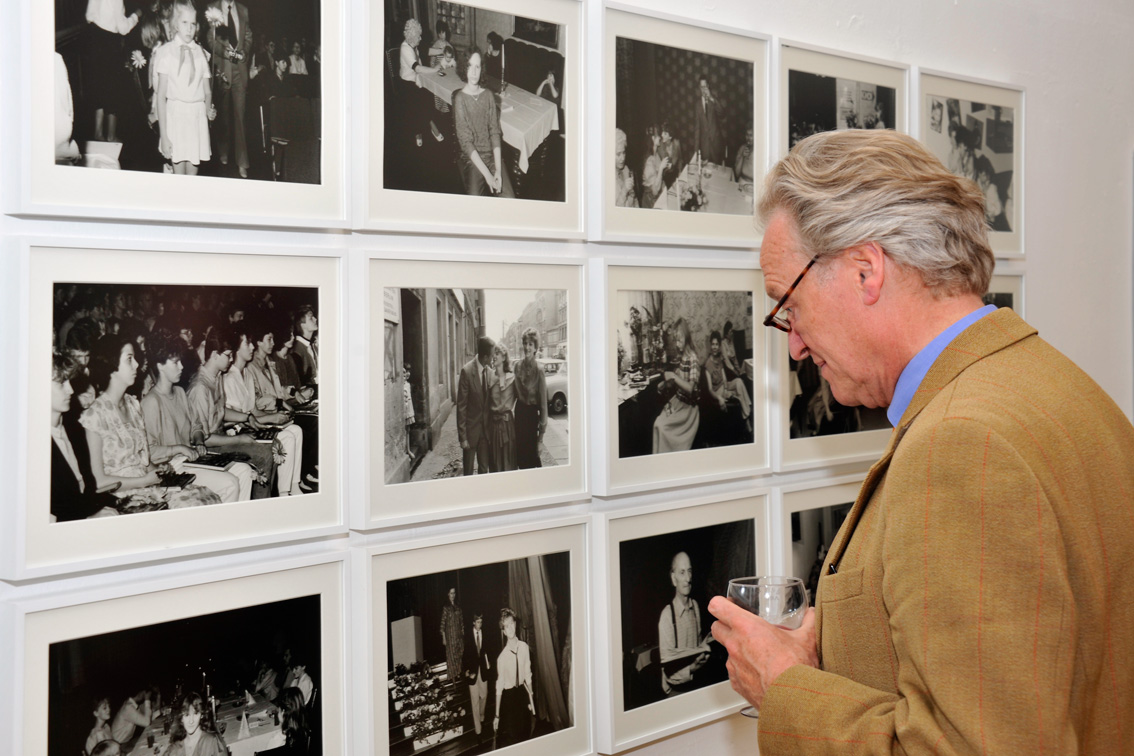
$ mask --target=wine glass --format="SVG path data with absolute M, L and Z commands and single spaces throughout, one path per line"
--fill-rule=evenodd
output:
M 808 605 L 807 593 L 803 582 L 800 578 L 780 576 L 740 577 L 729 581 L 727 596 L 734 603 L 775 625 L 791 630 L 798 629 L 802 624 Z M 740 714 L 753 718 L 758 718 L 758 709 L 749 705 Z

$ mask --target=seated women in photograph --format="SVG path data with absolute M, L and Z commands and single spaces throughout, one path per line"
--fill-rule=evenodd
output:
M 489 449 L 491 470 L 495 472 L 517 470 L 515 440 L 515 421 L 513 412 L 516 401 L 515 379 L 507 349 L 502 343 L 497 343 L 494 348 L 496 355 L 496 381 L 490 386 L 489 419 Z
M 721 351 L 721 355 L 727 375 L 730 379 L 743 376 L 746 373 L 738 360 L 734 343 L 734 329 L 731 321 L 726 321 L 722 330 Z
M 96 721 L 85 742 L 85 753 L 89 756 L 99 743 L 112 739 L 111 729 L 109 723 L 111 716 L 110 702 L 106 696 L 95 699 L 92 713 Z
M 79 419 L 85 429 L 93 476 L 99 489 L 117 483 L 116 497 L 143 496 L 154 501 L 166 501 L 171 509 L 219 503 L 219 496 L 203 486 L 190 485 L 180 489 L 164 488 L 159 474 L 169 468 L 153 464 L 150 458 L 144 423 L 138 400 L 125 392 L 137 380 L 138 366 L 135 360 L 133 344 L 117 335 L 108 335 L 101 338 L 92 349 L 91 379 L 99 395 Z
M 661 128 L 656 125 L 650 125 L 646 132 L 652 152 L 647 156 L 642 171 L 641 208 L 653 208 L 657 205 L 659 197 L 667 190 L 663 176 L 670 166 L 670 158 L 661 150 Z
M 626 164 L 627 136 L 622 129 L 616 127 L 614 142 L 614 157 L 615 179 L 614 205 L 618 207 L 638 207 L 639 203 L 636 192 L 635 183 L 635 177 L 630 167 Z
M 184 343 L 178 336 L 162 331 L 152 335 L 150 342 L 150 368 L 155 386 L 142 398 L 141 406 L 152 460 L 159 462 L 180 458 L 192 462 L 209 452 L 203 443 L 193 444 L 187 398 L 184 389 L 177 384 L 183 372 L 181 356 L 184 351 Z M 228 471 L 194 468 L 196 482 L 214 491 L 225 502 L 250 500 L 254 474 L 247 464 L 235 462 Z
M 276 465 L 273 452 L 276 443 L 266 444 L 256 442 L 250 431 L 260 426 L 249 414 L 230 409 L 227 405 L 223 377 L 231 364 L 234 348 L 232 335 L 219 333 L 214 328 L 204 340 L 205 359 L 191 380 L 187 395 L 191 426 L 190 437 L 193 444 L 204 444 L 209 451 L 236 452 L 248 456 L 256 476 L 252 488 L 252 499 L 271 497 L 272 486 L 276 473 Z M 228 427 L 247 426 L 249 431 L 227 435 Z
M 185 695 L 175 710 L 174 720 L 171 731 L 170 743 L 165 756 L 227 756 L 227 749 L 219 736 L 206 728 L 205 703 L 198 693 L 192 692 Z
M 276 438 L 282 448 L 283 459 L 278 466 L 277 488 L 280 496 L 298 495 L 302 492 L 298 486 L 301 478 L 303 431 L 292 420 L 290 411 L 267 409 L 257 405 L 255 381 L 249 367 L 255 352 L 255 347 L 248 335 L 249 330 L 244 320 L 233 325 L 232 342 L 238 342 L 231 365 L 223 375 L 226 408 L 245 414 L 250 425 L 279 428 Z
M 453 94 L 454 123 L 460 148 L 458 163 L 467 194 L 515 198 L 509 176 L 501 157 L 501 132 L 499 111 L 494 93 L 481 85 L 482 67 L 482 54 L 474 49 L 469 55 L 466 68 L 465 86 Z
M 73 392 L 70 380 L 79 367 L 70 357 L 56 354 L 53 358 L 51 397 L 51 431 L 52 441 L 51 464 L 51 514 L 55 521 L 62 522 L 97 516 L 113 516 L 119 514 L 114 507 L 115 499 L 108 493 L 97 493 L 90 467 L 90 458 L 84 433 L 71 433 L 62 419 L 70 409 Z
M 319 744 L 315 742 L 315 738 L 303 692 L 299 687 L 291 686 L 282 690 L 276 703 L 281 711 L 281 728 L 272 737 L 268 744 L 269 750 L 261 751 L 262 756 L 308 756 L 320 752 Z
M 664 371 L 665 382 L 659 386 L 659 390 L 674 390 L 673 394 L 663 407 L 653 425 L 653 454 L 689 450 L 692 446 L 700 421 L 700 414 L 697 402 L 697 393 L 700 376 L 700 362 L 693 346 L 688 325 L 684 318 L 677 318 L 672 327 L 674 351 L 679 360 L 673 369 Z
M 738 402 L 743 417 L 747 424 L 749 430 L 752 430 L 751 415 L 751 403 L 746 387 L 740 378 L 729 379 L 726 375 L 725 364 L 722 354 L 722 343 L 721 334 L 715 330 L 710 333 L 710 354 L 706 359 L 704 365 L 708 380 L 707 385 L 714 398 L 722 411 L 726 411 L 728 401 L 733 398 Z
M 262 694 L 264 698 L 270 701 L 274 701 L 281 692 L 276 683 L 277 673 L 268 660 L 262 660 L 259 665 L 257 676 L 254 683 L 253 692 Z

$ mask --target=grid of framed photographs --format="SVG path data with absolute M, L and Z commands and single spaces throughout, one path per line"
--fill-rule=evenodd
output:
M 580 0 L 385 0 L 258 0 L 170 5 L 166 17 L 138 8 L 113 32 L 88 28 L 82 2 L 20 2 L 19 67 L 4 71 L 7 141 L 4 213 L 81 229 L 14 239 L 0 266 L 8 307 L 0 341 L 19 357 L 0 387 L 16 438 L 0 439 L 0 478 L 12 481 L 17 506 L 0 507 L 0 619 L 17 640 L 0 667 L 16 707 L 11 752 L 72 754 L 83 749 L 92 695 L 152 708 L 130 742 L 164 752 L 185 730 L 177 705 L 194 692 L 211 734 L 237 755 L 279 746 L 282 687 L 301 689 L 319 753 L 619 753 L 737 711 L 705 605 L 733 576 L 782 572 L 810 578 L 891 430 L 884 411 L 840 406 L 811 361 L 790 358 L 783 335 L 766 329 L 756 204 L 765 171 L 798 141 L 818 131 L 876 127 L 914 133 L 955 173 L 974 179 L 985 195 L 998 269 L 986 301 L 1024 313 L 1024 89 L 604 2 L 595 16 Z M 142 680 L 106 662 L 129 649 L 150 673 Z M 129 242 L 95 226 L 87 220 L 123 223 Z

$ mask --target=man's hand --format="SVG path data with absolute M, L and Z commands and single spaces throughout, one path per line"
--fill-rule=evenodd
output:
M 718 620 L 711 626 L 712 634 L 728 651 L 729 659 L 726 665 L 733 688 L 754 706 L 759 708 L 769 686 L 783 671 L 799 663 L 818 668 L 818 657 L 816 644 L 814 610 L 809 608 L 799 629 L 788 630 L 772 625 L 721 596 L 715 596 L 708 605 L 708 609 Z

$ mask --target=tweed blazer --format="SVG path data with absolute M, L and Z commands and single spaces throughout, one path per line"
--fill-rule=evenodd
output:
M 793 666 L 771 684 L 760 713 L 760 754 L 881 753 L 992 754 L 1101 754 L 1134 752 L 1134 551 L 1134 427 L 1100 387 L 1010 310 L 1000 309 L 964 330 L 935 362 L 896 429 L 884 456 L 871 470 L 829 554 L 818 589 L 817 630 L 821 668 Z

